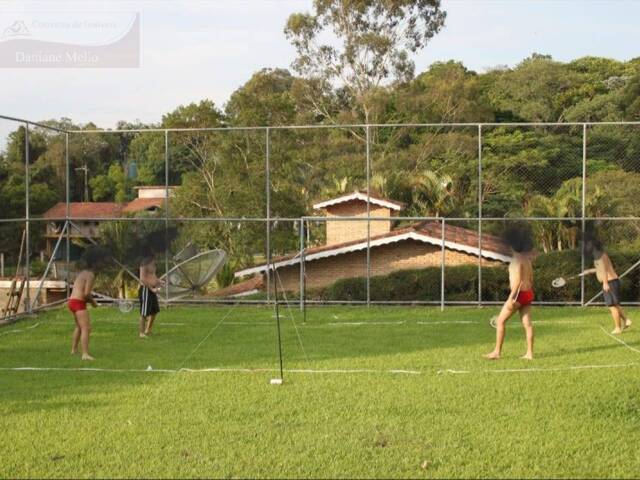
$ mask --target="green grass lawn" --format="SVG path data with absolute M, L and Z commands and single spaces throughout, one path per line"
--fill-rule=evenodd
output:
M 536 308 L 536 359 L 530 363 L 518 358 L 524 351 L 524 335 L 516 318 L 508 328 L 503 360 L 494 363 L 481 359 L 493 346 L 495 332 L 487 323 L 498 308 L 449 308 L 445 311 L 421 308 L 310 307 L 306 324 L 297 309 L 281 309 L 285 381 L 281 387 L 268 384 L 277 375 L 278 359 L 273 308 L 217 307 L 172 308 L 161 312 L 153 339 L 137 339 L 136 316 L 107 307 L 92 311 L 94 329 L 90 346 L 97 360 L 89 364 L 69 355 L 72 321 L 67 310 L 54 310 L 0 330 L 0 424 L 3 448 L 0 457 L 0 478 L 49 477 L 285 477 L 289 478 L 368 477 L 436 478 L 441 477 L 579 477 L 638 478 L 640 468 L 640 310 L 628 310 L 639 322 L 621 337 L 624 344 L 608 335 L 612 323 L 605 309 Z M 14 370 L 21 366 L 48 370 Z

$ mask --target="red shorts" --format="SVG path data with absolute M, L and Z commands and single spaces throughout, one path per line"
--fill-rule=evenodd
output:
M 86 301 L 72 298 L 73 299 L 69 299 L 68 303 L 68 307 L 71 312 L 75 313 L 81 311 L 83 311 L 87 309 Z
M 526 306 L 531 304 L 533 301 L 535 296 L 533 290 L 528 290 L 530 291 L 520 291 L 516 299 L 517 303 L 518 303 L 522 306 Z

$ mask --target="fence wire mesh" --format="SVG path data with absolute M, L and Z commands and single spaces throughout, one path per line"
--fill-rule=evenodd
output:
M 506 267 L 510 255 L 499 236 L 509 222 L 527 221 L 538 253 L 535 261 L 537 298 L 540 303 L 583 305 L 597 295 L 599 285 L 591 276 L 555 290 L 549 286 L 555 276 L 569 275 L 592 263 L 581 247 L 585 231 L 594 231 L 603 241 L 619 274 L 624 274 L 623 300 L 628 303 L 640 302 L 635 266 L 639 249 L 640 124 L 576 124 L 361 125 L 328 127 L 268 127 L 212 130 L 186 129 L 68 132 L 4 118 L 17 128 L 5 138 L 2 156 L 1 222 L 2 288 L 15 277 L 30 278 L 21 309 L 27 311 L 66 298 L 81 250 L 94 241 L 107 242 L 116 250 L 127 243 L 127 232 L 154 222 L 165 235 L 177 230 L 158 263 L 162 273 L 174 264 L 176 253 L 192 244 L 197 251 L 220 249 L 229 253 L 226 265 L 210 283 L 187 301 L 273 303 L 277 288 L 290 305 L 342 303 L 484 304 L 503 301 L 506 294 Z M 123 268 L 107 273 L 102 288 L 115 297 L 134 297 L 135 283 L 117 286 Z M 119 261 L 135 273 L 138 265 L 123 256 Z

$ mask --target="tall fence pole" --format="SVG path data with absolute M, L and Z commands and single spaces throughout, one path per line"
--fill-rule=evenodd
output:
M 25 207 L 25 274 L 26 290 L 24 304 L 24 310 L 31 314 L 30 291 L 30 171 L 29 160 L 30 156 L 29 135 L 29 124 L 25 122 Z
M 270 200 L 271 196 L 270 173 L 270 130 L 268 126 L 265 130 L 265 179 L 266 201 L 266 258 L 268 267 L 266 271 L 267 303 L 270 303 L 271 267 L 271 207 Z
M 66 297 L 68 298 L 71 292 L 70 285 L 71 276 L 70 271 L 70 249 L 71 245 L 69 220 L 70 214 L 70 166 L 69 143 L 69 133 L 66 133 L 65 138 L 65 167 L 66 171 L 65 194 L 65 220 L 66 234 L 65 257 L 65 269 Z
M 367 199 L 367 239 L 366 262 L 366 301 L 367 307 L 370 307 L 371 297 L 370 285 L 371 267 L 371 253 L 370 249 L 371 225 L 370 198 L 371 176 L 370 140 L 370 128 L 368 124 L 366 127 L 366 177 Z
M 168 242 L 170 206 L 169 205 L 170 196 L 169 185 L 169 130 L 164 130 L 164 145 L 165 179 L 165 275 L 169 272 L 169 247 Z M 169 279 L 167 275 L 167 280 L 165 283 L 165 296 L 166 300 L 165 304 L 165 308 L 168 308 L 169 304 Z
M 482 177 L 483 174 L 482 169 L 482 124 L 478 124 L 478 274 L 478 290 L 477 305 L 482 306 L 482 219 L 483 211 L 482 207 L 483 203 L 483 199 L 482 188 L 483 190 Z
M 581 225 L 582 236 L 581 249 L 581 271 L 584 271 L 586 262 L 585 255 L 585 244 L 584 240 L 586 225 L 586 193 L 587 171 L 587 123 L 583 124 L 582 141 L 582 192 L 581 203 L 582 209 L 581 214 L 582 218 Z M 580 302 L 583 307 L 585 306 L 585 276 L 580 276 L 581 286 L 581 298 Z
M 301 312 L 305 311 L 304 310 L 305 302 L 304 267 L 304 252 L 305 248 L 304 241 L 304 220 L 303 218 L 300 219 L 299 234 L 299 246 L 300 250 L 299 254 L 300 258 L 300 276 L 299 283 L 300 281 L 299 290 L 299 307 Z

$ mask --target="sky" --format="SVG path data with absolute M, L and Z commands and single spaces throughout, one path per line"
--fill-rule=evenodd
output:
M 261 68 L 289 67 L 294 57 L 294 51 L 283 34 L 284 23 L 291 13 L 311 10 L 311 0 L 166 0 L 128 1 L 122 0 L 73 2 L 50 0 L 44 2 L 0 0 L 0 30 L 16 15 L 103 15 L 140 12 L 141 27 L 140 68 L 0 68 L 0 114 L 36 120 L 66 117 L 81 123 L 92 121 L 101 127 L 113 127 L 118 120 L 158 122 L 163 114 L 181 105 L 207 98 L 222 107 L 233 92 Z M 479 72 L 498 65 L 513 66 L 534 52 L 552 55 L 556 60 L 567 61 L 587 55 L 601 56 L 624 60 L 640 56 L 640 29 L 636 27 L 640 14 L 640 0 L 443 0 L 443 7 L 447 12 L 446 27 L 414 58 L 418 73 L 436 61 L 456 60 Z M 0 119 L 0 146 L 4 144 L 4 136 L 16 126 Z

